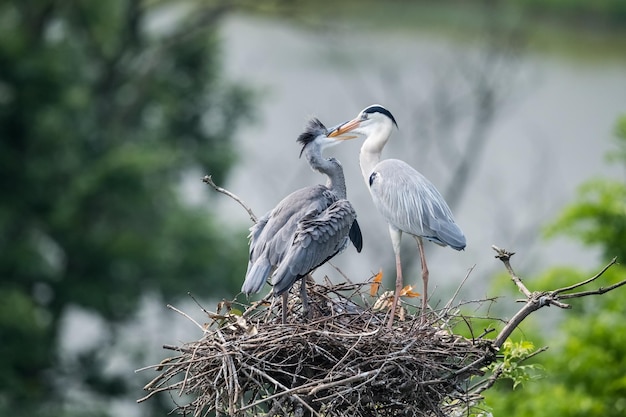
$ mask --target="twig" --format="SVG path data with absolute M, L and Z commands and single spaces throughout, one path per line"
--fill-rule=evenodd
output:
M 465 276 L 461 282 L 458 286 L 455 292 L 448 302 L 446 304 L 443 310 L 446 311 L 450 309 L 450 307 L 458 295 L 461 289 L 464 285 L 468 279 L 470 275 L 474 269 L 476 265 L 473 265 L 473 266 L 469 268 Z
M 548 350 L 550 348 L 547 346 L 543 346 L 542 348 L 538 349 L 524 357 L 519 360 L 519 363 L 523 362 L 539 354 Z
M 193 359 L 194 359 L 198 349 L 201 345 L 198 345 L 194 348 L 191 359 L 185 371 L 184 377 L 179 392 L 179 397 L 180 395 L 181 397 L 185 390 L 186 384 L 188 380 L 189 376 L 189 373 L 193 363 Z
M 191 321 L 204 333 L 206 333 L 206 329 L 195 320 L 187 314 L 173 306 L 169 304 L 167 304 L 167 308 L 171 309 L 182 315 Z
M 500 377 L 504 370 L 504 364 L 500 362 L 493 371 L 491 376 L 485 380 L 483 380 L 470 387 L 467 392 L 474 395 L 478 395 L 490 388 L 491 388 Z M 518 362 L 521 363 L 547 350 L 548 349 L 547 345 L 537 350 L 520 359 Z
M 234 200 L 242 206 L 246 210 L 250 217 L 253 223 L 257 223 L 258 219 L 252 210 L 243 200 L 233 193 L 223 188 L 216 185 L 212 179 L 212 176 L 206 174 L 202 179 L 203 182 L 209 185 L 216 190 L 216 191 L 226 195 Z
M 509 252 L 494 245 L 492 245 L 492 249 L 494 249 L 497 253 L 496 258 L 500 259 L 504 264 L 506 268 L 509 273 L 511 278 L 518 288 L 527 298 L 531 298 L 531 293 L 522 282 L 521 278 L 518 277 L 513 270 L 510 264 L 510 259 L 516 252 Z
M 504 364 L 498 364 L 490 376 L 490 377 L 485 380 L 479 382 L 475 385 L 469 388 L 468 391 L 472 394 L 478 395 L 490 388 L 491 388 L 500 377 L 504 370 Z
M 382 368 L 364 372 L 350 377 L 337 380 L 329 382 L 324 384 L 318 385 L 309 391 L 308 395 L 313 395 L 318 392 L 339 385 L 351 384 L 351 383 L 365 379 L 378 374 L 382 371 Z
M 495 331 L 494 327 L 489 329 L 484 329 L 482 333 L 475 339 L 477 340 L 482 339 L 487 335 Z
M 333 267 L 346 281 L 346 282 L 350 284 L 354 284 L 352 280 L 339 268 L 330 261 L 326 262 Z
M 554 294 L 558 294 L 570 291 L 579 287 L 587 284 L 597 279 L 607 270 L 614 264 L 617 262 L 617 257 L 614 257 L 602 270 L 592 277 L 588 279 L 570 286 L 561 288 L 553 291 Z M 568 298 L 573 298 L 572 296 Z
M 612 290 L 622 286 L 626 284 L 626 279 L 607 287 L 601 287 L 596 290 L 592 290 L 580 292 L 569 294 L 564 294 L 559 297 L 562 299 L 566 299 L 577 298 L 592 295 L 601 295 Z

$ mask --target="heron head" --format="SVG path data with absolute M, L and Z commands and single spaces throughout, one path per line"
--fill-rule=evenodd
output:
M 341 124 L 328 133 L 328 137 L 341 137 L 347 133 L 358 134 L 368 136 L 378 131 L 384 130 L 390 133 L 393 126 L 398 127 L 396 120 L 389 110 L 378 104 L 368 106 L 364 109 L 353 119 Z
M 307 146 L 318 146 L 320 151 L 326 148 L 340 143 L 345 140 L 353 139 L 357 137 L 356 135 L 347 135 L 347 134 L 331 137 L 327 136 L 329 131 L 320 120 L 316 118 L 312 118 L 308 122 L 304 132 L 298 137 L 297 142 L 303 145 L 300 155 L 301 156 Z M 330 130 L 333 132 L 336 127 Z

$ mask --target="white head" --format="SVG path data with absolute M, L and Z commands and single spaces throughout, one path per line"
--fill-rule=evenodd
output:
M 387 109 L 380 105 L 375 104 L 369 106 L 364 109 L 353 119 L 338 126 L 329 133 L 328 137 L 342 137 L 349 133 L 362 135 L 369 139 L 374 140 L 382 148 L 388 139 L 394 126 L 398 127 L 394 117 Z

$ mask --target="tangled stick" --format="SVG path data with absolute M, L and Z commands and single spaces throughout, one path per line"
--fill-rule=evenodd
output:
M 191 401 L 177 410 L 197 417 L 211 412 L 234 416 L 261 415 L 298 415 L 301 411 L 314 416 L 348 416 L 443 415 L 445 407 L 453 401 L 465 401 L 466 396 L 459 390 L 459 370 L 487 355 L 493 358 L 495 354 L 488 340 L 469 340 L 452 334 L 448 327 L 455 324 L 449 319 L 456 314 L 455 308 L 430 312 L 428 324 L 423 324 L 418 314 L 408 314 L 390 331 L 384 328 L 386 312 L 352 302 L 369 284 L 314 285 L 310 290 L 313 309 L 313 319 L 305 320 L 296 297 L 291 298 L 290 322 L 282 326 L 279 307 L 255 304 L 241 314 L 211 314 L 212 323 L 200 340 L 181 346 L 163 346 L 179 354 L 155 366 L 161 372 L 144 388 L 150 393 L 139 401 L 143 401 L 160 392 L 169 391 L 190 395 Z M 462 378 L 484 372 L 477 368 L 462 373 Z

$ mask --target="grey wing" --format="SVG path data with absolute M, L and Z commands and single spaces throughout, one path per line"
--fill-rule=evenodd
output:
M 261 252 L 262 244 L 259 238 L 268 222 L 269 221 L 271 212 L 268 212 L 261 218 L 249 229 L 250 231 L 248 237 L 250 241 L 249 246 L 250 246 L 249 255 L 249 261 L 248 270 L 250 267 L 258 258 Z
M 287 253 L 291 244 L 298 225 L 298 220 L 311 210 L 322 210 L 330 205 L 334 200 L 325 186 L 318 185 L 297 190 L 286 197 L 273 209 L 262 217 L 255 225 L 250 228 L 250 252 L 247 272 L 241 291 L 247 294 L 259 292 L 267 280 L 274 268 L 278 267 Z
M 350 203 L 346 199 L 336 201 L 324 211 L 311 211 L 300 221 L 292 244 L 282 264 L 276 271 L 273 277 L 274 293 L 279 295 L 288 290 L 293 285 L 295 281 L 326 262 L 335 255 L 345 249 L 348 244 L 350 230 L 356 218 L 356 212 Z
M 245 279 L 241 289 L 242 293 L 249 294 L 259 292 L 265 283 L 271 272 L 272 266 L 268 259 L 264 254 L 265 242 L 260 238 L 270 218 L 271 212 L 268 212 L 253 225 L 250 229 L 249 240 L 250 238 L 249 260 Z
M 381 162 L 376 166 L 370 178 L 370 190 L 375 205 L 379 211 L 390 224 L 403 231 L 414 235 L 421 236 L 443 246 L 448 245 L 455 249 L 460 250 L 464 248 L 466 244 L 465 236 L 454 220 L 452 213 L 443 197 L 432 183 L 420 173 L 404 162 L 396 159 L 389 159 Z

